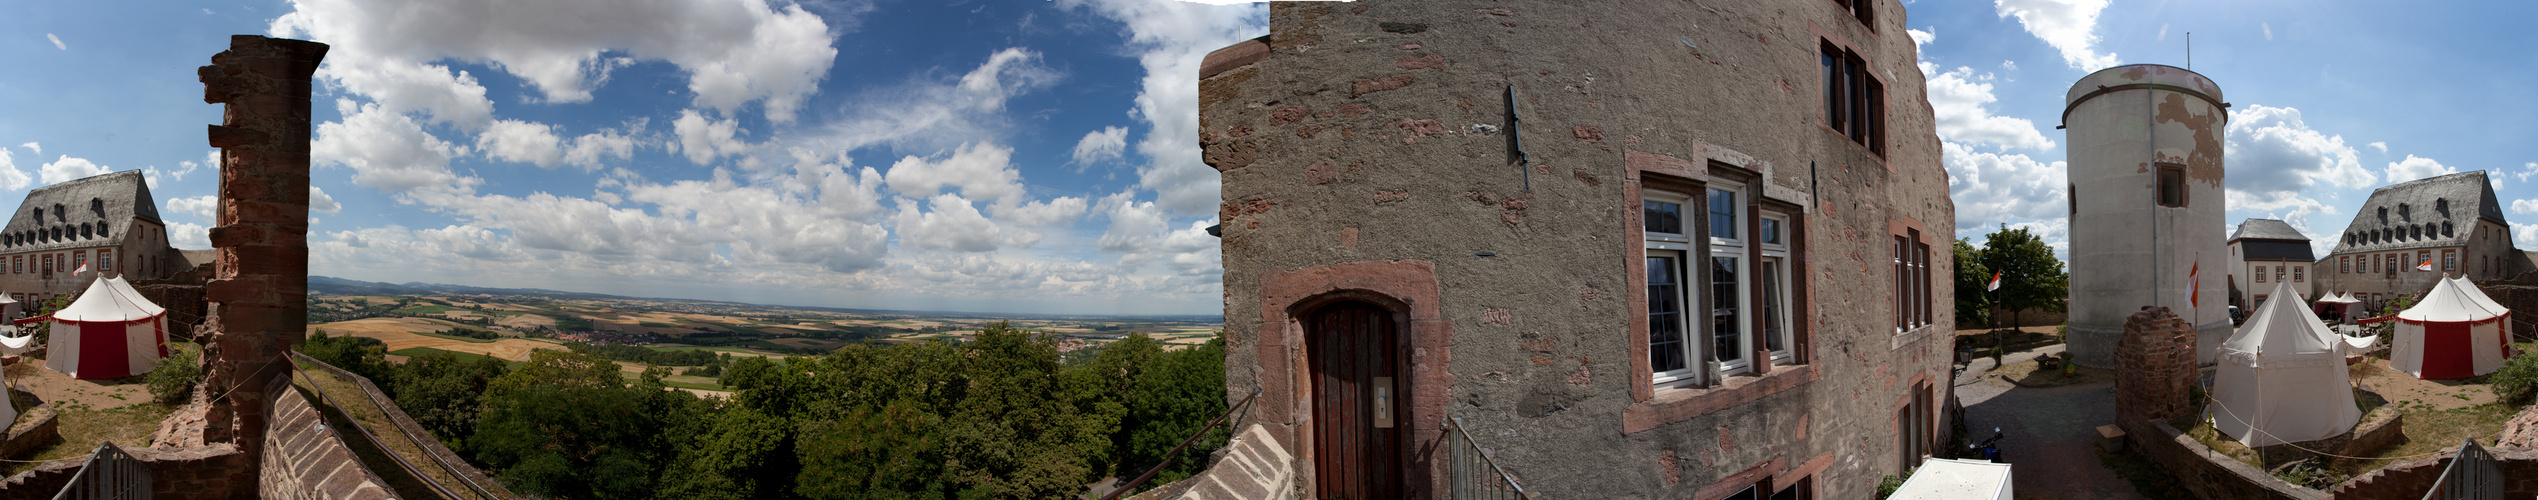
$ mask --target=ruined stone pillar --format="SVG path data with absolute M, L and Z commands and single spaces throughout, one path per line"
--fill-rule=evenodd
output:
M 2196 374 L 2197 337 L 2195 328 L 2185 320 L 2174 316 L 2167 308 L 2151 306 L 2143 308 L 2126 319 L 2114 356 L 2117 368 L 2116 395 L 2118 421 L 2130 428 L 2133 423 L 2168 419 L 2197 412 L 2190 404 L 2189 391 Z
M 305 339 L 308 197 L 310 189 L 311 76 L 330 47 L 322 43 L 236 34 L 230 46 L 197 71 L 208 103 L 225 104 L 222 124 L 208 127 L 209 145 L 223 149 L 216 223 L 208 235 L 217 253 L 214 275 L 203 292 L 210 305 L 205 322 L 213 334 L 205 341 L 213 389 L 224 392 L 229 415 L 230 434 L 247 457 L 261 457 L 273 381 L 289 372 L 284 352 Z

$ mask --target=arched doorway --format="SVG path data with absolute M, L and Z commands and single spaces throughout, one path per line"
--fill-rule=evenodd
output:
M 1394 499 L 1402 496 L 1406 418 L 1404 381 L 1400 375 L 1400 327 L 1393 312 L 1367 302 L 1341 301 L 1317 308 L 1306 318 L 1313 395 L 1312 422 L 1317 497 L 1325 499 Z

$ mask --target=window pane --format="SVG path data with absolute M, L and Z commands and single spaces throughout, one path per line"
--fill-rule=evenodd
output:
M 1666 372 L 1685 368 L 1687 360 L 1683 349 L 1685 323 L 1682 317 L 1681 284 L 1676 278 L 1679 269 L 1675 257 L 1652 257 L 1646 259 L 1649 305 L 1649 329 L 1651 365 L 1653 372 Z
M 1718 238 L 1735 239 L 1738 233 L 1735 214 L 1736 196 L 1735 192 L 1721 189 L 1711 189 L 1709 193 L 1710 221 L 1710 236 Z
M 1839 131 L 1843 128 L 1840 81 L 1840 64 L 1832 52 L 1820 53 L 1820 64 L 1823 74 L 1823 83 L 1826 114 L 1826 125 Z
M 1779 288 L 1779 272 L 1780 262 L 1776 259 L 1766 259 L 1761 262 L 1762 269 L 1760 278 L 1762 286 L 1763 332 L 1767 349 L 1775 352 L 1786 350 L 1783 337 L 1781 294 Z
M 1865 94 L 1863 82 L 1867 77 L 1858 61 L 1845 59 L 1845 65 L 1847 102 L 1850 139 L 1856 142 L 1865 143 L 1865 127 L 1866 123 Z
M 1766 218 L 1761 220 L 1758 229 L 1758 237 L 1762 243 L 1769 244 L 1780 244 L 1780 220 Z
M 1734 257 L 1712 257 L 1712 271 L 1713 331 L 1716 359 L 1723 362 L 1741 360 L 1743 355 L 1739 340 L 1744 331 L 1739 318 L 1738 259 Z
M 1643 207 L 1644 215 L 1643 219 L 1646 232 L 1678 234 L 1685 233 L 1682 229 L 1681 204 L 1653 201 L 1643 201 Z

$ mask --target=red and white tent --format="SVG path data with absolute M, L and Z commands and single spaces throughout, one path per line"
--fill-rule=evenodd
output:
M 78 299 L 51 315 L 23 320 L 19 322 L 51 321 L 50 352 L 46 367 L 80 379 L 120 378 L 149 373 L 166 353 L 164 310 L 109 280 L 97 279 Z
M 2397 327 L 2390 354 L 2390 367 L 2423 379 L 2455 379 L 2487 374 L 2500 369 L 2509 355 L 2510 310 L 2499 305 L 2463 279 L 2441 279 L 2416 305 L 2396 315 Z

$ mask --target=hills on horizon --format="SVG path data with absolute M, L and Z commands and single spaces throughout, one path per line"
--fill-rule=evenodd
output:
M 499 288 L 417 282 L 395 284 L 310 275 L 307 282 L 309 292 L 345 295 L 404 295 L 437 293 L 442 294 L 487 294 L 533 296 L 562 299 L 633 300 L 795 308 L 808 310 L 860 314 L 890 314 L 950 318 L 1057 318 L 1080 317 L 1123 318 L 1165 318 L 1186 321 L 1194 319 L 1222 319 L 1212 315 L 1109 315 L 1089 314 L 1073 315 L 1051 314 L 989 313 L 966 311 L 936 311 L 869 309 L 777 304 L 768 304 L 690 299 L 628 296 L 531 288 Z

